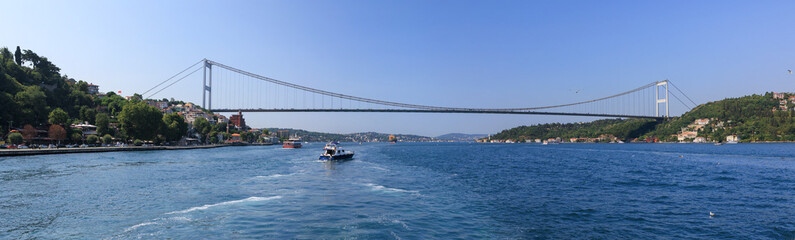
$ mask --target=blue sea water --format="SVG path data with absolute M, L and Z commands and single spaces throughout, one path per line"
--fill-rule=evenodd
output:
M 282 149 L 278 146 L 224 147 L 218 149 L 54 155 L 0 158 L 0 239 L 215 239 L 222 238 L 247 239 L 541 239 L 795 239 L 795 144 L 742 144 L 717 146 L 705 144 L 563 144 L 557 145 L 440 143 L 342 144 L 357 153 L 354 160 L 334 163 L 316 161 L 323 144 L 311 143 L 300 149 Z

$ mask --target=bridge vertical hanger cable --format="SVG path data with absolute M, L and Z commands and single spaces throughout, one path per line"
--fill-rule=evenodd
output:
M 316 93 L 334 98 L 346 99 L 383 105 L 415 109 L 436 110 L 471 110 L 475 111 L 479 110 L 488 111 L 519 111 L 536 110 L 562 107 L 604 100 L 628 94 L 632 92 L 641 90 L 649 86 L 653 86 L 653 83 L 625 92 L 602 98 L 595 99 L 588 101 L 566 104 L 540 107 L 520 108 L 500 108 L 496 109 L 480 108 L 462 108 L 444 107 L 423 105 L 409 104 L 386 101 L 364 98 L 341 94 L 306 87 L 273 79 L 248 72 L 225 65 L 214 61 L 208 60 L 213 64 L 231 71 L 262 80 L 267 81 L 286 87 L 295 88 Z M 335 99 L 330 99 L 332 106 Z
M 533 114 L 546 114 L 592 116 L 638 117 L 660 118 L 642 114 L 649 109 L 646 94 L 658 83 L 654 82 L 635 89 L 606 97 L 572 103 L 547 106 L 518 108 L 468 108 L 450 107 L 410 104 L 358 97 L 321 90 L 281 81 L 248 72 L 213 61 L 207 60 L 210 66 L 214 65 L 223 70 L 224 85 L 228 91 L 227 97 L 231 100 L 223 104 L 227 109 L 214 108 L 209 110 L 222 111 L 233 110 L 272 112 L 350 112 L 354 111 L 375 112 L 459 112 L 482 113 Z M 541 109 L 555 109 L 547 112 L 537 112 Z M 675 87 L 682 95 L 686 96 L 676 85 Z M 312 104 L 308 104 L 310 100 L 307 94 L 311 95 Z M 688 107 L 684 102 L 675 95 L 678 100 Z

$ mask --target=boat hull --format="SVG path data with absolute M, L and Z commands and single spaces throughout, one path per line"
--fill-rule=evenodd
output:
M 330 161 L 343 160 L 352 159 L 354 154 L 342 154 L 338 155 L 321 155 L 319 159 L 319 160 Z
M 302 144 L 300 143 L 284 143 L 283 146 L 283 148 L 301 148 L 302 146 Z

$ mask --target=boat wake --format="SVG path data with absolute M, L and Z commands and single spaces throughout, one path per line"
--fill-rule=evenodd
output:
M 128 232 L 133 231 L 138 228 L 146 226 L 151 225 L 163 224 L 164 222 L 173 221 L 190 221 L 192 220 L 186 217 L 171 217 L 169 218 L 158 218 L 154 219 L 151 221 L 142 223 L 129 227 L 124 230 L 124 232 Z
M 254 202 L 272 200 L 281 198 L 281 196 L 274 196 L 270 197 L 251 197 L 244 199 L 224 202 L 213 204 L 204 205 L 199 207 L 195 207 L 184 210 L 171 212 L 164 214 L 167 215 L 180 214 L 187 213 L 199 210 L 205 210 L 214 207 L 228 205 L 238 204 L 248 202 Z M 124 233 L 128 233 L 140 228 L 143 227 L 155 225 L 166 225 L 170 223 L 177 222 L 188 222 L 192 221 L 191 219 L 186 217 L 180 216 L 173 217 L 162 217 L 156 218 L 146 222 L 141 223 L 128 227 L 124 231 Z
M 166 213 L 166 215 L 187 213 L 199 210 L 205 210 L 213 207 L 243 203 L 248 202 L 254 202 L 272 200 L 281 198 L 281 196 L 273 196 L 271 197 L 250 197 L 245 199 L 229 201 L 213 204 L 204 205 L 199 207 L 195 207 L 184 210 Z
M 295 175 L 298 173 L 291 173 L 289 174 L 276 174 L 264 176 L 257 176 L 251 178 L 253 179 L 266 179 L 277 178 L 289 176 Z
M 158 222 L 157 222 L 151 221 L 153 222 L 146 222 L 129 227 L 125 229 L 125 233 L 126 232 L 132 231 L 140 227 L 151 225 L 158 224 Z
M 251 177 L 245 180 L 246 181 L 252 181 L 268 179 L 273 179 L 280 178 L 297 175 L 298 174 L 304 173 L 304 171 L 299 171 L 295 172 L 286 174 L 281 174 L 263 175 Z
M 381 167 L 381 165 L 374 163 L 364 161 L 360 161 L 360 163 L 362 163 L 368 165 L 367 168 L 375 169 L 383 171 L 389 171 L 391 170 Z
M 402 192 L 406 193 L 419 194 L 419 191 L 413 190 L 408 190 L 396 188 L 391 188 L 379 185 L 377 185 L 370 183 L 364 184 L 366 186 L 371 187 L 371 189 L 375 191 L 392 192 Z

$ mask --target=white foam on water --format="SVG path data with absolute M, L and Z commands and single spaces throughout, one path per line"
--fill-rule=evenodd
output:
M 124 232 L 129 232 L 134 230 L 140 227 L 151 225 L 154 225 L 163 224 L 164 221 L 190 221 L 192 220 L 186 217 L 179 216 L 179 217 L 159 218 L 153 219 L 152 221 L 148 222 L 141 223 L 130 227 L 126 228 Z
M 140 227 L 151 225 L 158 224 L 160 223 L 154 222 L 145 222 L 143 223 L 142 223 L 126 228 L 125 231 L 126 232 L 132 231 Z
M 275 174 L 263 176 L 255 176 L 249 179 L 249 180 L 264 179 L 280 178 L 283 177 L 292 176 L 303 172 L 304 171 L 300 171 L 296 172 L 287 174 Z
M 395 188 L 391 188 L 379 185 L 377 185 L 370 183 L 368 183 L 363 185 L 368 186 L 372 188 L 372 190 L 378 191 L 397 192 L 415 193 L 416 194 L 420 192 L 418 191 L 412 190 L 408 190 Z
M 257 176 L 253 177 L 254 179 L 271 178 L 277 178 L 287 176 L 293 175 L 296 173 L 291 173 L 293 174 L 276 174 L 265 176 Z
M 409 230 L 411 230 L 405 222 L 395 219 L 391 221 L 393 222 L 391 223 L 400 224 L 402 225 L 404 229 Z
M 371 165 L 366 167 L 369 168 L 376 169 L 378 170 L 385 171 L 389 171 L 391 170 L 381 167 L 381 165 L 369 162 L 363 161 L 361 161 L 359 162 L 367 165 Z
M 402 240 L 395 232 L 391 231 L 390 230 L 391 235 L 396 239 L 398 240 Z
M 224 202 L 213 204 L 204 205 L 204 206 L 190 208 L 185 210 L 177 211 L 166 213 L 167 215 L 174 214 L 178 214 L 187 213 L 199 210 L 205 210 L 209 208 L 220 206 L 229 205 L 248 202 L 266 201 L 269 200 L 278 199 L 282 197 L 280 196 L 274 196 L 270 197 L 251 197 L 244 199 Z
M 388 169 L 376 166 L 370 166 L 369 168 L 375 169 L 383 171 L 391 171 Z
M 192 220 L 186 217 L 181 217 L 181 216 L 179 217 L 173 217 L 167 218 L 167 220 L 180 221 L 190 221 Z

